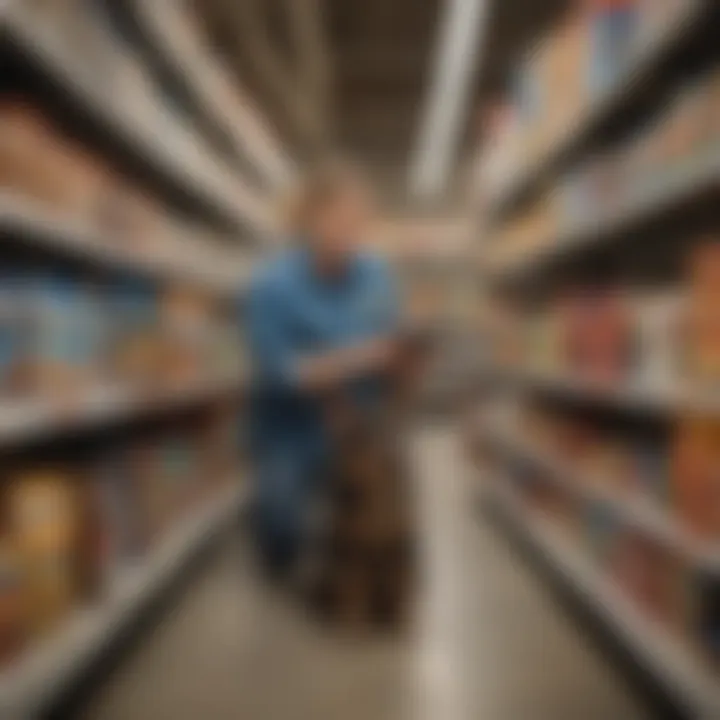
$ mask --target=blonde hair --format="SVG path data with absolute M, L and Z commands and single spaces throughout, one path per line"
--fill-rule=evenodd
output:
M 312 165 L 304 174 L 298 185 L 287 201 L 284 214 L 286 229 L 294 233 L 301 234 L 307 231 L 314 215 L 320 210 L 330 204 L 350 189 L 357 188 L 365 191 L 369 188 L 365 175 L 361 169 L 352 162 L 343 158 L 332 158 L 320 161 Z

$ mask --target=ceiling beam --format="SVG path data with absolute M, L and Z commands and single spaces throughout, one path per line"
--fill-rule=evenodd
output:
M 295 52 L 298 59 L 300 82 L 316 107 L 319 120 L 327 137 L 331 132 L 333 115 L 331 104 L 331 71 L 332 61 L 329 42 L 324 29 L 324 14 L 322 0 L 285 0 L 285 5 L 289 18 L 289 23 L 295 46 Z
M 289 67 L 273 45 L 263 11 L 263 0 L 213 0 L 217 21 L 224 29 L 223 35 L 233 54 L 244 61 L 286 115 L 305 143 L 313 150 L 323 145 L 327 139 L 317 105 L 298 80 L 297 74 Z M 228 28 L 233 28 L 233 32 L 228 32 Z

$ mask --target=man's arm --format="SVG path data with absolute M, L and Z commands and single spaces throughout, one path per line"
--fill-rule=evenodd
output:
M 248 299 L 247 312 L 248 332 L 251 354 L 261 377 L 270 385 L 295 389 L 299 391 L 315 392 L 333 388 L 346 381 L 380 369 L 389 363 L 394 353 L 394 343 L 391 339 L 380 338 L 349 347 L 311 355 L 301 355 L 293 345 L 287 322 L 282 299 L 271 284 L 260 282 L 251 288 Z

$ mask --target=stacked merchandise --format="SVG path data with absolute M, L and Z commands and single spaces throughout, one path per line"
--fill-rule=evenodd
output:
M 0 169 L 3 245 L 0 263 L 0 709 L 2 717 L 39 716 L 114 637 L 238 505 L 237 479 L 242 471 L 240 425 L 244 353 L 235 291 L 242 286 L 240 253 L 219 242 L 230 226 L 251 229 L 247 216 L 225 211 L 229 185 L 199 136 L 193 134 L 179 102 L 143 64 L 141 54 L 131 51 L 133 31 L 117 20 L 115 3 L 27 1 L 8 7 L 8 30 L 14 41 L 7 49 L 9 94 L 0 105 Z
M 7 269 L 0 281 L 0 297 L 3 307 L 0 317 L 0 400 L 18 402 L 27 400 L 47 402 L 50 406 L 60 400 L 66 408 L 80 404 L 96 390 L 110 388 L 148 397 L 172 393 L 175 389 L 205 382 L 216 383 L 239 381 L 243 360 L 243 348 L 237 322 L 225 313 L 222 302 L 178 284 L 159 289 L 139 280 L 98 281 L 68 272 L 38 270 L 30 267 L 18 267 L 11 271 Z
M 123 570 L 141 564 L 183 518 L 225 489 L 239 470 L 234 409 L 230 408 L 169 424 L 138 439 L 132 437 L 94 449 L 89 456 L 57 463 L 30 460 L 13 463 L 13 468 L 3 473 L 0 506 L 0 660 L 4 665 L 17 660 L 24 650 L 59 629 L 77 606 L 106 602 Z
M 681 0 L 588 0 L 576 3 L 553 33 L 537 46 L 518 74 L 486 160 L 502 180 L 486 252 L 497 310 L 484 320 L 492 343 L 491 371 L 510 367 L 513 382 L 496 384 L 501 400 L 481 426 L 482 447 L 478 457 L 495 480 L 489 488 L 495 502 L 658 683 L 665 695 L 696 716 L 715 717 L 719 711 L 720 623 L 720 416 L 720 242 L 711 202 L 717 193 L 720 84 L 717 48 L 704 32 L 702 18 L 716 19 L 717 4 Z
M 678 23 L 692 5 L 691 0 L 586 0 L 572 4 L 571 11 L 551 34 L 534 47 L 516 75 L 513 91 L 504 112 L 498 114 L 503 120 L 496 124 L 496 137 L 486 163 L 494 168 L 492 179 L 500 194 L 524 171 L 550 152 L 565 135 L 581 120 L 586 108 L 596 106 L 630 75 L 636 60 L 647 46 Z
M 53 48 L 54 52 L 66 62 L 77 84 L 94 97 L 111 115 L 140 129 L 142 135 L 152 140 L 153 149 L 172 156 L 174 163 L 191 170 L 193 175 L 212 185 L 229 193 L 234 181 L 240 188 L 239 180 L 233 178 L 203 145 L 183 107 L 147 69 L 141 56 L 127 40 L 117 23 L 111 22 L 102 4 L 73 1 L 60 3 L 29 2 L 15 8 L 12 14 Z
M 177 265 L 177 257 L 184 258 L 184 267 L 208 273 L 221 264 L 220 238 L 213 238 L 210 233 L 181 226 L 178 220 L 173 220 L 159 203 L 133 187 L 104 160 L 61 132 L 47 115 L 23 97 L 5 99 L 0 107 L 0 179 L 6 204 L 30 207 L 89 230 L 96 246 L 116 251 L 131 259 L 145 262 L 148 266 Z
M 496 244 L 497 254 L 495 261 L 502 266 L 536 251 L 549 250 L 566 236 L 573 237 L 582 231 L 593 232 L 611 220 L 643 207 L 648 198 L 665 199 L 664 191 L 670 192 L 682 184 L 692 185 L 717 172 L 720 156 L 718 149 L 718 128 L 720 124 L 720 70 L 716 69 L 686 87 L 659 118 L 655 118 L 622 144 L 568 171 L 553 190 L 544 194 L 525 212 L 504 227 Z
M 720 422 L 701 418 L 686 422 L 669 439 L 623 432 L 589 419 L 578 419 L 576 413 L 546 404 L 532 406 L 514 417 L 496 437 L 525 438 L 519 449 L 517 442 L 490 442 L 482 454 L 486 466 L 508 475 L 520 502 L 532 515 L 546 518 L 571 546 L 580 548 L 591 565 L 649 621 L 691 648 L 698 659 L 705 659 L 710 667 L 720 667 L 720 647 L 717 642 L 720 612 L 717 601 L 720 579 L 705 566 L 707 556 L 695 551 L 704 542 L 712 549 L 720 539 L 720 504 L 718 500 L 717 469 L 720 465 Z M 677 532 L 665 530 L 677 525 Z
M 505 354 L 497 358 L 498 365 L 512 364 L 533 375 L 568 379 L 613 388 L 619 384 L 639 389 L 672 390 L 678 388 L 715 389 L 720 378 L 720 300 L 715 295 L 720 279 L 720 240 L 704 236 L 688 246 L 683 280 L 679 288 L 632 292 L 618 285 L 605 286 L 577 283 L 515 322 L 516 344 L 515 362 Z

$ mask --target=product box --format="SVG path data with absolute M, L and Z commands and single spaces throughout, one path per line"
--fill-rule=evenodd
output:
M 127 280 L 112 286 L 108 303 L 114 317 L 112 337 L 110 341 L 113 372 L 119 380 L 141 386 L 149 391 L 155 390 L 162 371 L 160 366 L 161 356 L 161 340 L 159 332 L 159 319 L 156 293 L 151 284 L 136 280 Z
M 647 441 L 635 444 L 632 450 L 632 456 L 633 478 L 632 487 L 639 497 L 666 509 L 670 512 L 672 496 L 669 459 L 666 447 L 659 440 L 655 442 Z
M 198 466 L 195 443 L 188 435 L 182 432 L 173 432 L 164 437 L 159 448 L 159 476 L 161 487 L 161 491 L 165 498 L 163 515 L 161 521 L 162 530 L 170 529 L 175 521 L 182 516 L 191 505 L 194 499 L 195 490 L 200 483 L 200 470 Z
M 560 304 L 561 320 L 563 327 L 562 351 L 568 368 L 588 380 L 600 382 L 614 382 L 624 378 L 632 366 L 632 359 L 634 354 L 632 320 L 628 305 L 618 292 L 606 289 L 587 287 L 568 294 Z
M 82 217 L 88 214 L 96 203 L 101 184 L 97 166 L 92 158 L 83 150 L 57 132 L 42 113 L 21 99 L 4 101 L 0 108 L 0 185 L 6 187 Z
M 74 401 L 91 380 L 87 362 L 87 334 L 89 329 L 83 321 L 82 306 L 82 289 L 78 282 L 70 276 L 45 274 L 28 278 L 28 316 L 27 355 L 29 392 L 64 401 Z
M 0 402 L 11 398 L 21 391 L 23 384 L 23 372 L 26 368 L 27 354 L 27 320 L 25 312 L 25 285 L 21 274 L 8 274 L 0 274 Z
M 15 543 L 5 530 L 3 535 L 0 539 L 0 668 L 10 664 L 19 656 L 27 640 L 28 627 L 27 612 L 27 604 L 28 600 L 25 575 L 23 565 Z
M 588 9 L 589 29 L 591 48 L 588 75 L 588 82 L 592 96 L 599 96 L 605 93 L 620 79 L 627 68 L 638 33 L 639 24 L 638 7 L 636 0 L 588 0 Z
M 633 382 L 651 388 L 671 388 L 680 379 L 682 372 L 682 351 L 685 341 L 683 334 L 683 317 L 686 305 L 686 300 L 682 292 L 670 292 L 647 294 L 630 299 L 634 327 L 636 351 L 634 355 L 633 372 Z
M 695 534 L 704 539 L 713 540 L 720 538 L 720 422 L 712 419 L 700 418 L 689 418 L 680 422 L 677 429 L 672 452 L 672 483 L 673 505 L 682 522 Z
M 32 633 L 43 633 L 55 626 L 68 614 L 77 596 L 75 569 L 78 534 L 77 498 L 72 477 L 61 472 L 43 470 L 18 474 L 9 480 L 6 498 L 9 530 L 16 543 L 26 577 L 28 618 Z
M 694 623 L 692 627 L 696 641 L 701 653 L 716 670 L 720 670 L 720 580 L 715 576 L 704 576 L 697 579 Z
M 720 241 L 713 239 L 700 243 L 691 254 L 688 273 L 689 285 L 689 301 L 686 315 L 685 360 L 690 379 L 702 382 L 720 383 Z

